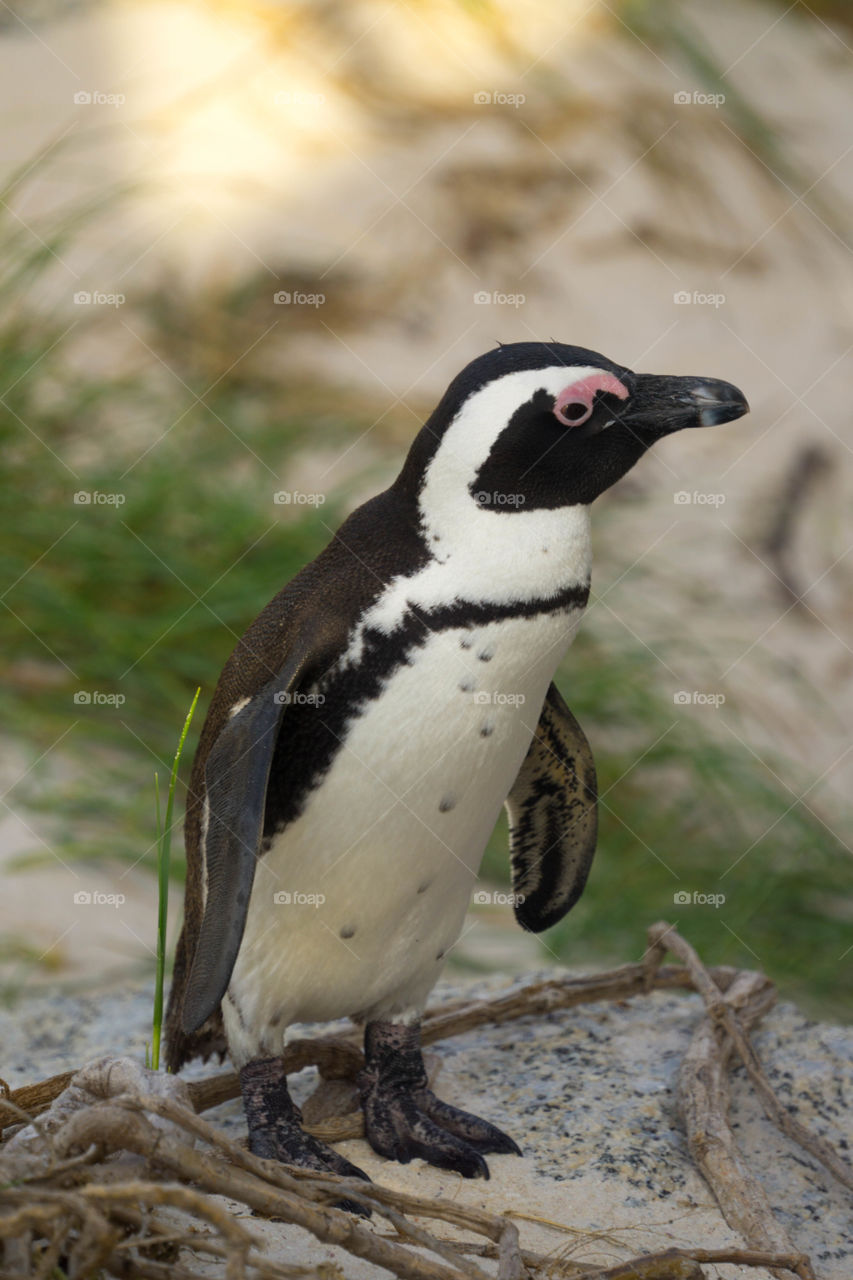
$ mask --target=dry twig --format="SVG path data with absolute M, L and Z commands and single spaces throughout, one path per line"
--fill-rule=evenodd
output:
M 742 1157 L 727 1118 L 729 1097 L 726 1067 L 737 1040 L 745 1041 L 744 1027 L 752 1025 L 775 1002 L 775 990 L 763 974 L 742 973 L 723 995 L 695 952 L 671 926 L 662 921 L 649 929 L 649 944 L 672 950 L 684 960 L 706 1005 L 706 1014 L 696 1031 L 683 1061 L 679 1078 L 679 1095 L 691 1154 L 711 1188 L 727 1222 L 741 1235 L 750 1248 L 798 1257 L 794 1266 L 784 1266 L 805 1280 L 814 1280 L 809 1260 L 800 1256 L 775 1216 L 760 1181 L 751 1173 Z M 735 1027 L 737 1039 L 730 1034 L 729 1027 Z M 774 1274 L 781 1275 L 781 1268 L 774 1267 Z
M 849 1190 L 853 1191 L 853 1170 L 826 1140 L 810 1131 L 804 1124 L 786 1110 L 778 1099 L 754 1050 L 732 1008 L 730 999 L 724 998 L 693 948 L 678 933 L 669 934 L 667 925 L 654 925 L 650 931 L 667 930 L 660 940 L 684 961 L 691 974 L 694 984 L 705 1000 L 709 1015 L 720 1023 L 731 1040 L 763 1104 L 766 1114 L 784 1133 L 825 1166 L 828 1171 Z

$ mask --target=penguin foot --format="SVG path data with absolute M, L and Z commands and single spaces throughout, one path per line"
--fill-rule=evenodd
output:
M 491 1123 L 441 1101 L 429 1088 L 420 1048 L 420 1031 L 417 1025 L 374 1022 L 367 1025 L 365 1035 L 365 1070 L 358 1076 L 368 1141 L 378 1153 L 406 1164 L 417 1156 L 440 1168 L 449 1169 L 469 1178 L 490 1176 L 483 1153 L 522 1154 L 516 1143 Z
M 370 1181 L 366 1174 L 327 1145 L 302 1129 L 300 1112 L 287 1091 L 286 1077 L 279 1057 L 253 1060 L 240 1069 L 241 1089 L 249 1133 L 249 1149 L 254 1155 L 324 1172 L 333 1172 L 342 1176 Z M 342 1200 L 334 1206 L 368 1218 L 371 1212 L 354 1201 Z

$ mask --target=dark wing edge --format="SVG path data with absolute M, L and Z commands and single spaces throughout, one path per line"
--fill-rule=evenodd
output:
M 597 836 L 597 783 L 593 756 L 586 736 L 556 687 L 550 684 L 529 750 L 505 803 L 510 825 L 510 855 L 516 918 L 523 928 L 538 933 L 557 922 L 572 908 L 583 892 L 595 851 Z
M 312 654 L 305 648 L 289 656 L 284 668 L 224 724 L 208 756 L 205 768 L 205 798 L 202 816 L 201 853 L 207 883 L 203 916 L 182 1003 L 181 1028 L 186 1035 L 198 1030 L 218 1006 L 227 989 L 243 936 L 262 834 L 269 775 L 283 714 Z

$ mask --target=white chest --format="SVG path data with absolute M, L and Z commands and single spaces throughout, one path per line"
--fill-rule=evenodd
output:
M 422 1002 L 438 977 L 444 956 L 459 935 L 483 850 L 529 745 L 551 677 L 572 638 L 580 613 L 574 612 L 437 632 L 387 679 L 381 696 L 369 702 L 352 722 L 321 786 L 311 793 L 302 814 L 284 830 L 258 864 L 245 932 L 230 988 L 247 1027 L 274 1027 L 273 1040 L 290 1022 L 324 1020 L 362 1013 L 394 1013 Z M 237 1022 L 226 1006 L 226 1025 Z

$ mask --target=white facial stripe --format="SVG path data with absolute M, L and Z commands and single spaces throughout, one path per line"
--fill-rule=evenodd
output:
M 421 497 L 421 510 L 426 523 L 439 518 L 443 508 L 469 486 L 488 457 L 494 443 L 520 405 L 531 399 L 536 391 L 543 388 L 555 397 L 569 384 L 605 371 L 590 367 L 553 366 L 545 369 L 518 371 L 494 380 L 466 400 L 460 412 L 447 429 L 428 469 Z M 493 517 L 497 513 L 488 511 L 480 514 Z
M 399 624 L 410 603 L 429 609 L 460 600 L 501 604 L 551 598 L 569 586 L 586 584 L 590 571 L 589 513 L 586 505 L 528 512 L 513 506 L 510 512 L 479 508 L 468 489 L 490 452 L 493 444 L 517 408 L 542 387 L 555 397 L 571 380 L 602 372 L 591 367 L 557 367 L 512 373 L 494 381 L 469 398 L 447 430 L 429 466 L 419 501 L 423 532 L 434 561 L 414 576 L 395 578 L 362 622 L 389 633 Z M 354 637 L 352 653 L 359 651 L 361 635 Z

